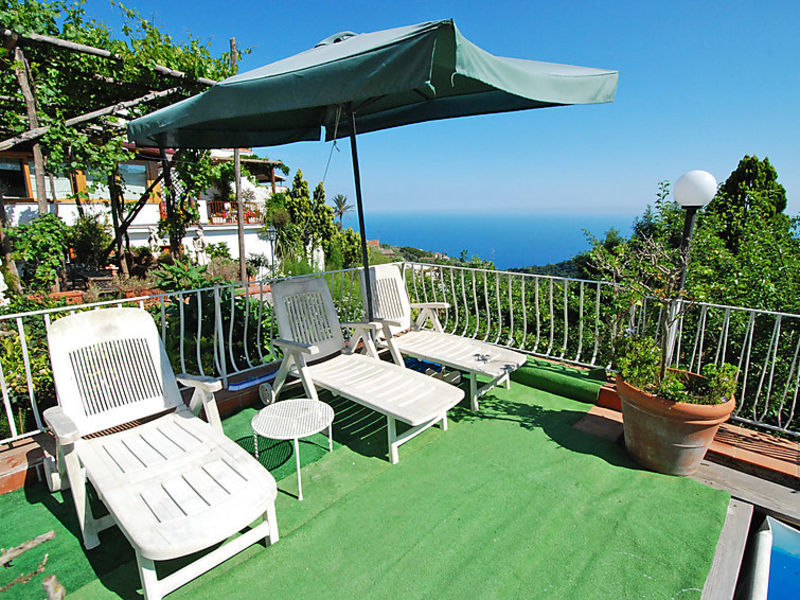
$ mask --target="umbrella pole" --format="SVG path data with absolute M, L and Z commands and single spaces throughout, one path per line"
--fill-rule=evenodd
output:
M 358 155 L 357 153 L 355 120 L 354 113 L 351 106 L 349 111 L 351 131 L 350 135 L 351 149 L 358 216 L 361 241 L 362 260 L 364 267 L 365 294 L 367 306 L 366 317 L 366 321 L 372 321 L 374 316 L 372 295 L 369 266 L 369 261 L 363 211 Z

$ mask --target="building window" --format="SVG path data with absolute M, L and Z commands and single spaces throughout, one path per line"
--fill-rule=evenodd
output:
M 130 164 L 132 163 L 125 163 L 119 165 L 118 171 L 122 180 L 124 180 L 125 191 L 124 196 L 126 200 L 138 200 L 146 191 L 148 186 L 147 169 L 146 165 L 142 163 Z
M 53 182 L 55 185 L 55 195 L 58 200 L 65 200 L 71 198 L 73 193 L 72 188 L 72 184 L 70 178 L 64 175 L 57 174 L 53 176 Z M 30 182 L 33 197 L 37 198 L 37 193 L 34 161 L 29 161 Z M 49 180 L 49 175 L 45 172 L 45 196 L 52 201 L 53 192 Z
M 27 188 L 25 180 L 25 175 L 21 161 L 16 159 L 0 159 L 0 185 L 4 197 L 17 199 L 24 198 L 28 198 Z
M 118 171 L 119 177 L 124 186 L 124 196 L 125 200 L 138 200 L 148 187 L 147 172 L 146 164 L 142 163 L 122 163 L 118 165 Z M 89 199 L 96 200 L 110 200 L 110 193 L 106 181 L 94 180 L 87 174 L 87 190 Z

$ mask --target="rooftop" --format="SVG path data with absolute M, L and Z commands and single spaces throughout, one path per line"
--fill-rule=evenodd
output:
M 544 594 L 557 598 L 598 597 L 701 597 L 731 496 L 690 479 L 659 475 L 638 468 L 616 443 L 574 428 L 593 405 L 512 382 L 510 390 L 497 389 L 483 400 L 480 414 L 460 407 L 452 411 L 450 430 L 432 429 L 401 448 L 402 461 L 393 467 L 385 458 L 385 419 L 349 401 L 322 396 L 335 408 L 334 451 L 329 454 L 322 434 L 302 443 L 304 501 L 297 501 L 291 442 L 261 442 L 260 461 L 279 479 L 278 518 L 282 540 L 270 548 L 256 545 L 174 593 L 171 597 L 223 597 L 383 598 L 406 597 L 514 598 Z M 15 545 L 54 528 L 56 538 L 14 561 L 16 574 L 34 571 L 46 551 L 49 556 L 45 573 L 55 573 L 73 598 L 137 598 L 139 583 L 132 549 L 116 528 L 102 534 L 100 548 L 86 552 L 81 547 L 72 502 L 62 494 L 50 495 L 42 484 L 0 496 L 6 544 Z M 251 406 L 225 419 L 226 434 L 252 453 L 253 441 L 249 423 L 256 409 Z M 36 579 L 8 590 L 5 597 L 21 599 L 40 587 Z
M 282 539 L 272 547 L 253 546 L 168 597 L 270 596 L 311 598 L 458 597 L 653 597 L 732 598 L 748 540 L 763 513 L 800 525 L 800 455 L 794 411 L 775 390 L 785 390 L 795 371 L 773 374 L 756 349 L 737 350 L 740 339 L 726 334 L 732 322 L 754 323 L 756 311 L 774 347 L 798 343 L 771 325 L 800 317 L 707 304 L 699 308 L 699 327 L 687 316 L 681 334 L 681 365 L 700 365 L 693 352 L 725 360 L 725 352 L 750 366 L 743 380 L 735 423 L 724 423 L 701 468 L 693 478 L 669 477 L 638 468 L 620 444 L 619 399 L 606 381 L 605 360 L 597 331 L 604 318 L 604 283 L 408 262 L 405 282 L 414 300 L 446 300 L 451 306 L 442 325 L 450 332 L 509 345 L 529 353 L 528 364 L 514 372 L 510 389 L 493 389 L 475 413 L 464 403 L 450 412 L 450 430 L 429 429 L 400 448 L 401 462 L 393 467 L 387 459 L 385 420 L 380 414 L 324 393 L 321 397 L 335 409 L 333 453 L 321 434 L 304 441 L 301 448 L 305 500 L 298 502 L 292 443 L 261 441 L 259 460 L 278 480 L 277 518 Z M 36 479 L 36 464 L 50 435 L 37 421 L 48 401 L 46 381 L 34 378 L 49 358 L 36 333 L 70 306 L 3 317 L 18 333 L 8 347 L 27 349 L 30 362 L 0 370 L 0 383 L 35 403 L 28 418 L 9 420 L 8 448 L 0 448 L 0 493 L 28 483 L 27 487 L 0 496 L 4 546 L 14 547 L 53 529 L 56 537 L 18 557 L 0 580 L 0 591 L 16 577 L 26 578 L 5 591 L 4 598 L 26 598 L 37 592 L 45 575 L 55 574 L 73 598 L 138 598 L 140 585 L 132 548 L 116 528 L 101 533 L 102 546 L 88 552 L 82 548 L 70 493 L 51 494 Z M 226 385 L 216 396 L 228 436 L 253 454 L 252 420 L 257 386 L 275 366 L 273 340 L 277 332 L 265 294 L 270 287 L 262 282 L 245 287 L 235 284 L 108 302 L 100 305 L 131 304 L 151 309 L 176 370 L 219 376 Z M 353 269 L 324 273 L 343 320 L 358 319 L 358 273 Z M 758 414 L 765 392 L 777 409 L 774 414 Z M 739 428 L 755 421 L 771 434 Z M 704 335 L 714 321 L 719 315 L 720 333 Z M 558 305 L 574 295 L 573 313 Z M 300 393 L 299 385 L 281 394 L 281 399 Z M 5 395 L 6 414 L 15 407 Z

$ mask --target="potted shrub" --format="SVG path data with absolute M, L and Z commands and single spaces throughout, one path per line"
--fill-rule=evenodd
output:
M 595 265 L 616 284 L 613 295 L 613 318 L 608 332 L 612 350 L 612 365 L 617 372 L 616 381 L 622 405 L 625 446 L 636 462 L 655 471 L 676 475 L 688 475 L 697 469 L 721 423 L 727 420 L 735 407 L 736 369 L 730 365 L 706 365 L 700 375 L 670 368 L 677 321 L 691 303 L 684 293 L 681 276 L 687 264 L 688 252 L 684 249 L 674 249 L 656 239 L 645 237 L 609 248 L 596 243 L 591 255 Z M 636 310 L 645 302 L 658 307 L 658 323 L 653 331 L 632 326 Z

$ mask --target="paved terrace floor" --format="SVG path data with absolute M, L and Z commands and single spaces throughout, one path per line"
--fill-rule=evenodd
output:
M 616 444 L 572 427 L 593 406 L 513 382 L 510 390 L 501 389 L 483 399 L 480 415 L 460 407 L 453 411 L 448 432 L 434 427 L 400 448 L 400 464 L 392 466 L 386 460 L 385 421 L 376 414 L 351 403 L 323 396 L 336 410 L 334 451 L 328 454 L 324 435 L 302 444 L 304 501 L 297 502 L 291 443 L 261 440 L 261 460 L 279 480 L 278 517 L 282 540 L 272 547 L 254 546 L 169 596 L 173 598 L 463 598 L 700 598 L 731 497 L 691 479 L 664 476 L 639 469 Z M 48 552 L 44 572 L 2 594 L 6 599 L 42 597 L 41 579 L 54 572 L 68 589 L 68 598 L 141 598 L 133 552 L 116 528 L 103 533 L 100 548 L 85 553 L 79 542 L 72 503 L 67 493 L 50 495 L 41 484 L 0 496 L 1 544 L 7 548 L 54 528 L 57 537 L 20 557 L 0 577 L 0 588 L 18 574 L 34 571 Z M 226 420 L 227 434 L 252 452 L 251 407 Z

